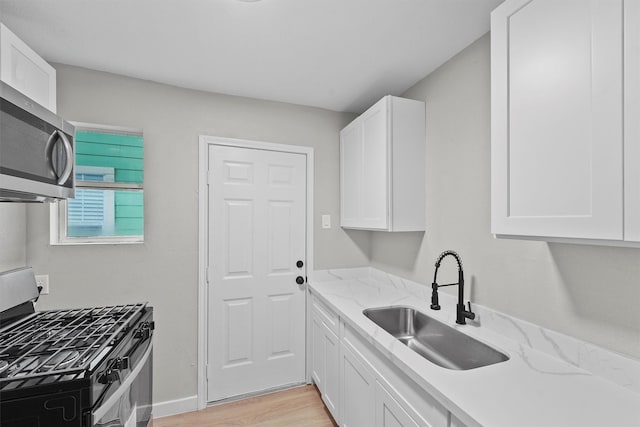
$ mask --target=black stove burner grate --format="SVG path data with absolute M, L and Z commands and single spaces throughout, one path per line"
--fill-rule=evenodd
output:
M 124 305 L 83 309 L 61 310 L 39 312 L 0 330 L 0 390 L 4 390 L 68 379 L 80 378 L 93 368 L 93 364 L 98 362 L 128 331 L 130 320 L 135 318 L 144 308 L 144 304 Z

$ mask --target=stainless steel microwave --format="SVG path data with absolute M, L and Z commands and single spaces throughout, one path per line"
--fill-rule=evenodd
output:
M 74 127 L 50 111 L 8 85 L 0 81 L 0 201 L 25 202 L 44 202 L 75 197 L 74 150 Z

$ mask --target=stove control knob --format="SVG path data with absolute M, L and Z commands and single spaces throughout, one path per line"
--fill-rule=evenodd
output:
M 124 357 L 120 358 L 121 357 L 117 358 L 113 366 L 114 369 L 120 370 L 129 369 L 130 363 L 129 364 L 130 360 L 129 357 Z
M 145 340 L 149 338 L 151 334 L 151 330 L 153 329 L 154 325 L 150 325 L 149 322 L 143 322 L 140 326 L 138 330 L 134 333 L 134 338 L 141 339 Z
M 106 371 L 101 374 L 98 378 L 98 382 L 102 384 L 110 384 L 114 382 L 119 379 L 119 375 L 117 371 L 113 371 L 112 369 L 107 369 Z

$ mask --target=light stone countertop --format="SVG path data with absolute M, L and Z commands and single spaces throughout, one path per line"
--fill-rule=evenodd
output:
M 507 427 L 568 427 L 572 426 L 617 427 L 640 427 L 640 362 L 536 326 L 477 305 L 472 308 L 477 314 L 477 322 L 468 321 L 468 325 L 455 325 L 455 298 L 440 291 L 441 311 L 429 310 L 431 287 L 414 283 L 371 268 L 315 271 L 309 283 L 310 291 L 324 302 L 386 357 L 468 426 Z M 413 307 L 509 355 L 509 361 L 464 371 L 446 369 L 427 361 L 394 338 L 362 314 L 365 308 L 402 305 Z M 590 365 L 601 371 L 596 374 L 584 369 Z

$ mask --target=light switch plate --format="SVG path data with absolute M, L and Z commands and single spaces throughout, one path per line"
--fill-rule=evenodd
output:
M 329 215 L 322 215 L 322 228 L 325 229 L 330 229 L 331 227 L 331 216 Z

